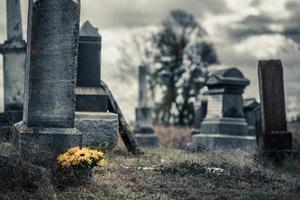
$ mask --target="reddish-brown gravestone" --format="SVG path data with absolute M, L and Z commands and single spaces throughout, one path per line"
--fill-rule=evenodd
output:
M 259 151 L 265 156 L 273 158 L 281 158 L 291 152 L 292 148 L 292 134 L 287 131 L 287 127 L 285 105 L 284 91 L 283 70 L 282 65 L 280 60 L 270 60 L 268 61 L 259 61 L 258 68 L 259 84 L 261 105 L 262 113 L 261 111 L 262 119 L 262 132 L 258 136 L 258 141 Z

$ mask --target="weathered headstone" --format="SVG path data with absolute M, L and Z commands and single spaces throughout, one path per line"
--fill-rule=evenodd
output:
M 201 125 L 207 113 L 207 101 L 206 94 L 202 94 L 200 100 L 196 100 L 196 102 L 194 104 L 194 113 L 195 111 L 194 118 L 194 127 L 191 133 L 193 135 L 198 134 L 200 133 Z
M 218 148 L 239 148 L 251 151 L 256 148 L 255 136 L 248 136 L 248 125 L 245 118 L 243 110 L 243 100 L 242 96 L 245 87 L 249 84 L 249 80 L 245 78 L 239 70 L 235 68 L 228 68 L 230 69 L 219 70 L 212 73 L 207 81 L 208 93 L 208 103 L 207 114 L 201 125 L 200 134 L 193 135 L 191 144 L 191 148 L 198 149 L 203 146 L 209 149 Z
M 17 122 L 22 120 L 22 116 L 24 95 L 24 86 L 25 66 L 26 44 L 23 39 L 21 15 L 20 4 L 20 0 L 6 0 L 7 14 L 7 39 L 4 43 L 0 45 L 0 53 L 3 54 L 4 62 L 3 70 L 4 78 L 4 110 L 7 114 L 0 114 L 4 116 L 8 115 L 13 122 Z
M 258 66 L 259 85 L 260 89 L 260 96 L 262 113 L 262 132 L 258 137 L 259 151 L 264 155 L 268 157 L 272 157 L 276 159 L 281 157 L 291 152 L 292 148 L 292 134 L 287 131 L 286 113 L 285 106 L 284 87 L 283 74 L 283 70 L 282 65 L 280 60 L 270 60 L 266 61 L 259 61 Z
M 101 36 L 98 32 L 98 29 L 93 27 L 89 21 L 86 21 L 82 26 L 80 31 L 79 44 L 78 70 L 77 77 L 76 100 L 76 109 L 75 126 L 83 135 L 83 144 L 90 146 L 101 146 L 105 148 L 112 148 L 117 145 L 118 135 L 118 115 L 114 113 L 108 112 L 108 96 L 101 86 Z
M 54 1 L 36 0 L 29 0 L 28 28 L 28 38 L 26 62 L 25 91 L 25 97 L 23 121 L 14 125 L 14 142 L 17 148 L 23 156 L 29 159 L 34 158 L 35 154 L 39 155 L 42 152 L 51 152 L 53 156 L 63 152 L 69 148 L 75 146 L 80 146 L 82 141 L 82 136 L 80 132 L 74 128 L 75 108 L 75 90 L 77 70 L 78 44 L 79 32 L 80 0 L 58 0 Z
M 251 98 L 247 99 L 244 99 L 243 103 L 243 107 L 246 120 L 248 125 L 248 129 L 249 135 L 256 135 L 256 126 L 257 120 L 258 122 L 260 118 L 257 118 L 256 113 L 259 108 L 260 110 L 260 105 L 256 100 L 255 98 Z
M 138 108 L 136 108 L 136 126 L 134 131 L 136 140 L 137 140 L 138 145 L 145 146 L 159 147 L 159 141 L 152 127 L 152 109 L 148 104 L 148 95 L 147 74 L 147 67 L 145 66 L 140 66 L 138 75 L 139 83 L 138 105 Z

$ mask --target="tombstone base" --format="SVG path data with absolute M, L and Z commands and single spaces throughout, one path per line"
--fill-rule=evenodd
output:
M 136 128 L 134 131 L 135 138 L 137 142 L 138 146 L 147 147 L 159 147 L 159 140 L 153 129 L 154 128 L 148 127 L 145 127 L 141 128 Z
M 113 113 L 99 112 L 75 112 L 75 127 L 82 133 L 83 141 L 83 145 L 90 146 L 98 146 L 102 147 L 106 149 L 110 149 L 114 148 L 117 144 L 118 138 L 119 123 L 118 119 L 118 115 Z
M 248 135 L 248 125 L 245 119 L 243 118 L 231 118 L 226 118 L 210 119 L 206 119 L 202 122 L 201 129 L 201 133 L 206 134 L 220 134 L 231 135 L 244 136 Z
M 198 135 L 193 135 L 191 145 L 190 143 L 190 148 L 193 149 L 210 149 L 208 150 L 215 149 L 241 149 L 249 152 L 253 152 L 255 151 L 257 146 L 256 141 L 256 137 L 254 136 L 241 136 L 233 135 L 213 134 L 196 134 Z
M 263 134 L 259 136 L 258 135 L 258 139 L 259 149 L 258 150 L 260 154 L 264 157 L 266 157 L 270 158 L 274 160 L 280 160 L 285 157 L 291 154 L 292 152 L 292 133 L 288 132 L 284 133 L 268 134 Z
M 59 154 L 63 153 L 72 147 L 77 146 L 82 146 L 82 135 L 77 129 L 73 128 L 45 128 L 31 127 L 27 127 L 23 121 L 20 122 L 13 125 L 13 143 L 23 158 L 31 161 L 34 163 L 39 163 L 39 159 L 42 157 L 46 157 L 50 159 L 55 159 Z

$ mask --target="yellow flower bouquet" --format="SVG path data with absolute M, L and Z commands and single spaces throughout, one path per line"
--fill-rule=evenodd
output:
M 71 179 L 80 179 L 85 180 L 91 177 L 92 173 L 92 169 L 97 166 L 102 167 L 104 164 L 104 153 L 100 151 L 94 150 L 84 147 L 82 148 L 78 147 L 74 147 L 72 148 L 71 148 L 66 152 L 58 156 L 57 159 L 61 171 Z

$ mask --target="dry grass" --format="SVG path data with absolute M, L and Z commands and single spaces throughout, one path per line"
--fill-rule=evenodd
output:
M 172 126 L 168 127 L 159 126 L 155 126 L 154 128 L 156 133 L 159 138 L 161 146 L 168 148 L 185 149 L 186 145 L 191 139 L 191 128 L 187 127 L 176 127 Z
M 231 199 L 295 199 L 300 198 L 300 186 L 297 177 L 292 178 L 291 174 L 286 173 L 277 174 L 272 168 L 264 169 L 260 168 L 253 160 L 251 155 L 241 151 L 236 151 L 220 152 L 216 151 L 197 154 L 188 154 L 181 150 L 160 148 L 155 150 L 143 149 L 147 153 L 143 156 L 137 157 L 126 156 L 123 151 L 118 151 L 109 155 L 105 168 L 95 172 L 93 179 L 90 184 L 77 188 L 69 188 L 66 190 L 58 193 L 59 199 Z M 224 173 L 220 174 L 208 173 L 202 170 L 211 167 L 218 167 L 224 169 Z
M 71 200 L 76 199 L 87 199 L 91 200 L 95 199 L 146 199 L 176 199 L 233 200 L 238 199 L 251 200 L 300 199 L 300 164 L 299 160 L 287 160 L 281 167 L 277 168 L 270 166 L 264 168 L 255 162 L 253 155 L 246 152 L 237 150 L 225 151 L 211 151 L 199 153 L 188 153 L 182 150 L 187 142 L 190 140 L 190 129 L 174 127 L 165 128 L 160 126 L 154 128 L 161 142 L 161 148 L 157 149 L 143 149 L 146 155 L 135 157 L 127 154 L 122 145 L 112 152 L 107 153 L 105 168 L 94 170 L 94 175 L 91 181 L 84 185 L 76 187 L 68 187 L 62 190 L 56 189 L 55 194 L 58 199 Z M 50 196 L 39 192 L 35 196 L 29 195 L 33 199 L 44 199 Z M 219 168 L 225 171 L 219 173 L 213 173 L 207 170 L 211 168 Z M 17 196 L 21 194 L 24 196 L 27 192 L 19 193 L 18 191 Z

